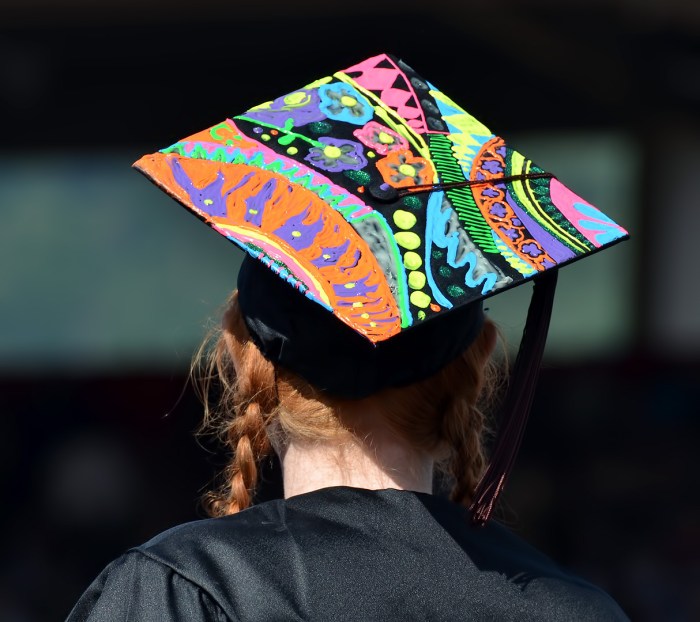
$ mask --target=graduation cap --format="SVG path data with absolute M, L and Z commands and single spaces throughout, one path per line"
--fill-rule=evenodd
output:
M 387 387 L 402 386 L 430 376 L 463 351 L 479 332 L 483 319 L 483 299 L 532 280 L 535 284 L 524 334 L 504 406 L 504 416 L 489 467 L 477 490 L 472 508 L 475 522 L 486 522 L 514 461 L 530 408 L 549 323 L 558 268 L 625 239 L 628 232 L 516 150 L 398 58 L 383 53 L 230 118 L 137 161 L 134 166 L 193 213 L 248 253 L 239 274 L 239 303 L 252 337 L 266 357 L 304 377 L 319 389 L 342 397 L 361 398 Z

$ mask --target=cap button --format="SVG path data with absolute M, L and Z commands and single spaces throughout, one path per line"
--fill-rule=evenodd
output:
M 382 183 L 374 183 L 368 186 L 367 190 L 373 198 L 381 202 L 390 203 L 397 201 L 399 197 L 398 191 L 393 187 L 383 181 Z

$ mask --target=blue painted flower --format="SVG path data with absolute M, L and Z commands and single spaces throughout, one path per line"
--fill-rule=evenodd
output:
M 369 101 L 353 87 L 341 82 L 337 82 L 321 86 L 318 91 L 321 99 L 320 108 L 329 118 L 362 126 L 373 118 L 374 110 Z
M 320 169 L 331 172 L 339 172 L 347 170 L 359 170 L 363 168 L 367 165 L 367 161 L 363 154 L 362 146 L 358 143 L 353 141 L 328 137 L 321 137 L 318 141 L 324 145 L 323 147 L 312 147 L 307 155 L 304 159 Z

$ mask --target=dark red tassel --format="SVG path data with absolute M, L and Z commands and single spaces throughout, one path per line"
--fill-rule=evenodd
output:
M 473 523 L 482 527 L 490 518 L 498 498 L 505 485 L 513 466 L 524 435 L 524 430 L 529 416 L 548 332 L 556 286 L 558 270 L 554 269 L 546 272 L 536 278 L 523 335 L 511 377 L 507 394 L 503 406 L 503 414 L 490 463 L 476 489 L 470 509 Z

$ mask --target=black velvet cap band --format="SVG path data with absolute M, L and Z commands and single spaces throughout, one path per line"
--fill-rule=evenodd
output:
M 256 344 L 267 359 L 301 376 L 318 389 L 338 397 L 354 399 L 365 397 L 386 388 L 404 386 L 431 376 L 464 351 L 478 335 L 483 324 L 483 309 L 480 301 L 460 308 L 375 345 L 342 322 L 331 313 L 296 290 L 259 261 L 247 255 L 242 264 L 238 278 L 239 304 L 249 331 Z

